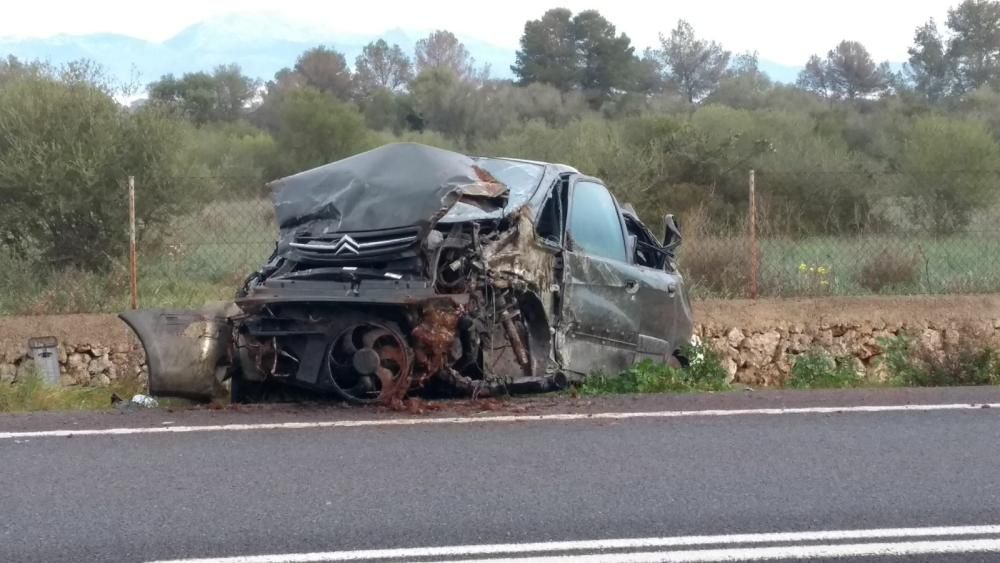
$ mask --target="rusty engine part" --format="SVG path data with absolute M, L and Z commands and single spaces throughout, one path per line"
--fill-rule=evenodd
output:
M 425 385 L 428 379 L 460 358 L 461 350 L 460 340 L 456 338 L 460 310 L 450 310 L 438 307 L 427 307 L 422 312 L 421 322 L 411 331 L 411 341 L 413 345 L 416 370 L 411 385 L 417 387 Z

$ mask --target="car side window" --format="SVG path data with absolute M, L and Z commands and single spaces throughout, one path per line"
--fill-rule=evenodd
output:
M 627 262 L 626 249 L 619 213 L 611 195 L 605 187 L 593 182 L 581 181 L 576 183 L 573 191 L 568 230 L 574 249 L 591 255 L 619 261 Z
M 629 235 L 636 237 L 636 243 L 633 258 L 634 263 L 640 266 L 657 269 L 664 268 L 666 261 L 666 255 L 659 243 L 651 236 L 647 229 L 643 228 L 636 218 L 626 214 L 624 217 L 627 231 Z
M 566 202 L 566 194 L 568 190 L 568 181 L 564 178 L 559 178 L 553 186 L 544 203 L 536 224 L 536 234 L 545 242 L 558 246 L 562 245 L 563 231 L 565 226 Z

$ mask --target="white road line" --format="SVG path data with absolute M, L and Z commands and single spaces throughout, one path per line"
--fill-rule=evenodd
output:
M 136 427 L 97 429 L 72 429 L 37 431 L 0 432 L 0 439 L 9 439 L 147 434 L 165 434 L 203 432 L 282 430 L 298 430 L 302 429 L 437 425 L 528 422 L 558 422 L 600 420 L 652 419 L 769 415 L 863 413 L 944 411 L 1000 408 L 1000 403 L 970 404 L 902 405 L 786 408 L 674 411 L 638 412 L 616 412 L 528 415 L 504 415 L 461 417 L 395 418 L 369 420 L 347 420 L 329 421 L 186 426 Z
M 883 543 L 752 548 L 718 549 L 665 552 L 656 552 L 530 557 L 449 561 L 448 563 L 704 563 L 777 560 L 796 561 L 825 558 L 930 555 L 981 553 L 1000 553 L 1000 539 L 957 541 L 934 541 L 899 543 Z
M 459 557 L 552 552 L 630 550 L 671 547 L 710 546 L 763 543 L 786 543 L 847 540 L 934 537 L 956 537 L 978 535 L 1000 534 L 1000 525 L 904 528 L 747 534 L 685 536 L 650 538 L 616 539 L 532 543 L 496 544 L 322 552 L 171 560 L 152 563 L 304 563 L 438 557 Z M 953 541 L 915 542 L 953 545 L 964 542 Z M 575 561 L 563 555 L 548 558 L 554 561 Z M 914 543 L 894 543 L 889 545 L 914 545 Z M 844 547 L 840 546 L 804 546 L 809 547 Z M 606 553 L 599 556 L 605 558 L 613 555 Z M 536 561 L 522 558 L 513 561 Z M 705 559 L 706 562 L 726 559 Z M 1000 545 L 1000 539 L 990 540 Z M 704 550 L 691 553 L 709 553 Z M 603 562 L 609 559 L 596 559 Z M 578 557 L 590 557 L 585 554 Z M 630 554 L 619 554 L 623 557 Z

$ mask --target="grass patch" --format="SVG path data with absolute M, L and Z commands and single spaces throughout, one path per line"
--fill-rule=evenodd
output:
M 590 396 L 612 394 L 622 394 L 709 391 L 721 391 L 729 389 L 729 375 L 723 366 L 718 355 L 707 347 L 700 346 L 688 348 L 685 357 L 692 358 L 688 368 L 679 368 L 650 360 L 646 360 L 617 375 L 594 374 L 586 379 L 579 389 L 581 395 Z
M 761 295 L 766 297 L 945 294 L 991 293 L 1000 290 L 1000 245 L 1000 237 L 972 232 L 938 237 L 919 234 L 873 234 L 858 236 L 762 237 L 759 241 L 759 286 Z M 702 237 L 684 241 L 679 261 L 681 271 L 689 280 L 695 298 L 721 298 L 749 296 L 749 247 L 744 235 L 728 237 Z
M 988 293 L 1000 290 L 1000 261 L 993 258 L 1000 255 L 1000 238 L 972 232 L 947 236 L 935 237 L 919 234 L 897 234 L 831 237 L 819 236 L 800 238 L 766 237 L 760 241 L 762 295 L 769 296 L 869 295 L 873 294 L 892 295 L 972 293 Z M 826 274 L 818 275 L 820 267 Z
M 857 374 L 851 365 L 850 358 L 835 358 L 818 351 L 811 351 L 798 357 L 792 367 L 786 386 L 798 389 L 831 389 L 855 387 L 864 383 L 863 379 Z
M 47 384 L 39 375 L 28 375 L 11 384 L 0 384 L 0 412 L 7 413 L 16 412 L 84 410 L 102 410 L 112 408 L 111 397 L 114 392 L 124 399 L 131 398 L 134 394 L 142 391 L 141 385 L 136 381 L 118 383 L 108 388 L 80 387 L 65 387 Z

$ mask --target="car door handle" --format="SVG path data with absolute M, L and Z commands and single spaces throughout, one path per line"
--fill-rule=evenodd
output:
M 632 294 L 636 293 L 639 289 L 639 282 L 635 280 L 626 280 L 625 284 L 625 288 L 627 293 Z

